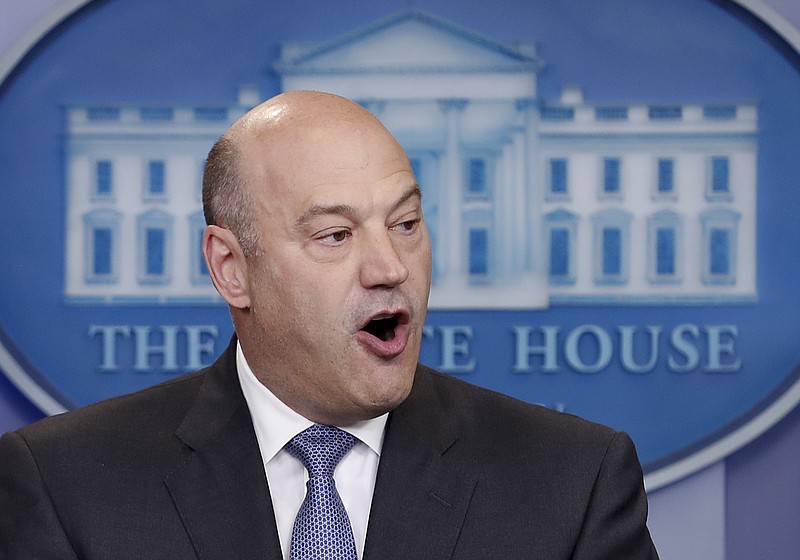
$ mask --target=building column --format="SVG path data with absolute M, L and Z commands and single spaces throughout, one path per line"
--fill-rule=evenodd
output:
M 539 120 L 537 99 L 532 98 L 517 99 L 516 107 L 521 116 L 523 124 L 522 162 L 523 180 L 523 186 L 517 210 L 516 223 L 528 224 L 528 229 L 523 233 L 524 245 L 521 249 L 524 253 L 525 269 L 545 279 L 545 249 L 543 237 L 542 223 L 544 204 L 544 187 L 538 179 L 538 171 L 536 167 L 539 153 L 538 130 Z
M 514 172 L 510 184 L 511 191 L 509 203 L 511 207 L 507 227 L 510 231 L 514 265 L 513 274 L 528 271 L 530 266 L 530 233 L 527 227 L 529 223 L 529 217 L 526 213 L 530 178 L 528 167 L 528 159 L 526 133 L 525 127 L 518 127 L 513 131 L 511 148 L 513 156 L 512 163 Z
M 461 117 L 469 101 L 462 99 L 439 99 L 439 105 L 445 116 L 446 122 L 446 145 L 443 160 L 443 172 L 441 213 L 443 218 L 440 231 L 441 255 L 441 272 L 443 280 L 466 274 L 466 249 L 463 243 L 462 219 L 463 193 L 461 142 Z

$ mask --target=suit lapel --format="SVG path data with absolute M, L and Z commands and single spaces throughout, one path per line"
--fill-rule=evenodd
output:
M 370 515 L 364 560 L 379 559 L 383 560 L 417 558 L 442 559 L 451 557 L 477 481 L 478 473 L 456 468 L 448 462 L 446 453 L 458 443 L 458 427 L 456 421 L 447 412 L 447 403 L 440 402 L 427 371 L 422 367 L 417 373 L 413 390 L 407 400 L 391 414 L 382 451 Z
M 164 481 L 200 560 L 229 559 L 282 559 L 272 505 L 261 457 L 249 412 L 235 374 L 235 342 L 208 371 L 194 403 L 176 434 L 187 445 L 186 460 Z M 447 461 L 447 452 L 458 447 L 458 424 L 449 410 L 451 404 L 438 396 L 426 367 L 420 367 L 410 396 L 389 417 L 370 514 L 364 560 L 405 560 L 409 558 L 444 559 L 452 556 L 479 475 Z
M 177 432 L 177 436 L 190 448 L 187 459 L 166 479 L 165 483 L 200 559 L 281 559 L 281 553 L 269 491 L 256 438 L 247 406 L 238 383 L 235 365 L 235 341 L 207 373 L 194 403 Z

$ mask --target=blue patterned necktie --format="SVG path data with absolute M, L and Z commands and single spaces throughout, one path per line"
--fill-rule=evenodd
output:
M 314 425 L 297 435 L 286 444 L 285 449 L 304 464 L 309 474 L 306 496 L 296 517 L 291 538 L 290 560 L 357 560 L 354 538 L 348 516 L 336 488 L 333 473 L 336 466 L 355 443 L 355 437 L 350 434 L 332 426 Z

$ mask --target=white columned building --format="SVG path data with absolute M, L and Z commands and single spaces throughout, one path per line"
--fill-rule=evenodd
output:
M 423 205 L 434 248 L 432 308 L 543 308 L 553 304 L 600 303 L 724 303 L 753 301 L 756 297 L 757 101 L 672 103 L 585 101 L 581 87 L 565 86 L 558 100 L 541 99 L 537 92 L 537 73 L 543 65 L 531 45 L 496 41 L 412 8 L 338 38 L 316 43 L 285 43 L 275 67 L 284 90 L 309 89 L 338 93 L 360 102 L 379 117 L 405 147 L 423 193 Z M 203 224 L 199 186 L 204 158 L 213 141 L 242 113 L 262 100 L 255 87 L 243 87 L 232 104 L 187 106 L 94 104 L 68 107 L 65 140 L 67 194 L 65 296 L 71 302 L 187 303 L 219 302 L 200 259 L 199 239 Z

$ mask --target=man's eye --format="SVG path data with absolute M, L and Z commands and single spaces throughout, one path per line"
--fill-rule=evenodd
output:
M 337 244 L 341 243 L 345 241 L 349 235 L 349 232 L 346 230 L 337 230 L 326 235 L 321 238 L 324 241 Z
M 417 219 L 409 220 L 400 223 L 395 227 L 399 230 L 403 232 L 410 232 L 414 230 L 417 226 L 419 222 L 418 218 Z

